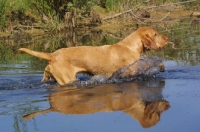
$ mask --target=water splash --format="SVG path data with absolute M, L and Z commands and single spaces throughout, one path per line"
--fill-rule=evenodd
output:
M 70 83 L 69 85 L 82 85 L 99 84 L 114 83 L 118 83 L 134 81 L 143 80 L 147 80 L 155 78 L 156 74 L 160 73 L 160 72 L 164 71 L 164 65 L 159 57 L 155 56 L 147 58 L 142 57 L 138 60 L 131 64 L 127 66 L 125 66 L 119 69 L 115 72 L 113 74 L 111 77 L 109 77 L 105 75 L 95 75 L 90 77 L 88 75 L 87 78 L 89 77 L 90 78 L 89 79 L 82 81 L 84 80 L 77 80 Z

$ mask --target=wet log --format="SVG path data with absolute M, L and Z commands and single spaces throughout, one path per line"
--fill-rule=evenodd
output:
M 113 74 L 108 80 L 113 83 L 128 81 L 145 79 L 149 79 L 153 77 L 160 72 L 164 71 L 164 64 L 163 64 L 161 59 L 155 56 L 147 58 L 142 58 L 131 64 L 127 66 L 125 66 L 119 69 L 115 72 Z
M 84 85 L 99 84 L 114 83 L 118 83 L 134 81 L 151 79 L 155 78 L 156 74 L 157 74 L 164 71 L 165 68 L 164 65 L 159 57 L 155 56 L 152 57 L 146 58 L 141 58 L 133 63 L 127 66 L 125 66 L 115 71 L 111 77 L 109 77 L 105 75 L 95 75 L 90 78 L 89 79 L 89 80 L 84 81 L 78 80 L 73 82 L 67 85 Z

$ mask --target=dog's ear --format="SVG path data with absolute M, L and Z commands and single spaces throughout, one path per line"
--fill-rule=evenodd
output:
M 146 34 L 142 36 L 141 40 L 143 44 L 143 45 L 146 49 L 150 49 L 154 50 L 158 49 L 157 45 L 156 44 L 155 39 L 150 37 L 148 34 Z

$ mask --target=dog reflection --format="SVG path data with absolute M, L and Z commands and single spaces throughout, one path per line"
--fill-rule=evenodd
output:
M 79 89 L 74 88 L 70 87 L 60 87 L 54 88 L 58 91 L 49 95 L 49 100 L 51 107 L 45 110 L 37 112 L 24 116 L 24 119 L 28 120 L 39 114 L 44 114 L 48 112 L 57 112 L 65 114 L 90 114 L 98 112 L 105 112 L 122 111 L 129 115 L 140 123 L 142 127 L 147 128 L 156 125 L 160 119 L 161 113 L 168 109 L 170 106 L 169 102 L 163 100 L 162 91 L 163 86 L 164 88 L 164 81 L 158 80 L 143 82 L 137 82 L 117 84 L 100 85 L 87 87 Z

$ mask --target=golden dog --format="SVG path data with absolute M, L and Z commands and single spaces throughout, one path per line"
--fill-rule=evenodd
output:
M 108 112 L 121 111 L 129 115 L 140 123 L 142 127 L 147 128 L 156 125 L 160 119 L 161 114 L 165 111 L 171 107 L 168 101 L 163 100 L 162 89 L 165 84 L 163 80 L 157 80 L 154 82 L 149 82 L 145 84 L 144 82 L 137 82 L 117 84 L 98 85 L 94 87 L 85 88 L 67 87 L 69 86 L 55 88 L 56 92 L 50 94 L 49 97 L 50 108 L 40 111 L 29 114 L 23 117 L 27 120 L 32 118 L 40 114 L 44 114 L 50 112 L 58 112 L 64 114 L 91 114 L 101 112 Z
M 18 49 L 27 53 L 42 59 L 49 61 L 49 65 L 45 68 L 44 75 L 42 81 L 46 81 L 48 80 L 55 79 L 60 85 L 66 84 L 76 79 L 76 74 L 80 72 L 87 72 L 93 74 L 93 75 L 98 74 L 105 74 L 110 77 L 115 71 L 122 67 L 130 64 L 139 59 L 142 53 L 147 49 L 157 50 L 157 49 L 162 48 L 167 44 L 168 38 L 165 36 L 158 34 L 156 30 L 150 28 L 144 27 L 146 28 L 140 28 L 131 34 L 121 41 L 116 44 L 111 45 L 95 46 L 82 46 L 67 48 L 63 48 L 51 53 L 38 52 L 23 48 Z

